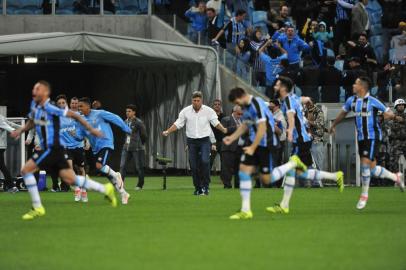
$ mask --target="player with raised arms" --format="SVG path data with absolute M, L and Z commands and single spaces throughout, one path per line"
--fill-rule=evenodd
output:
M 372 84 L 369 78 L 361 76 L 357 78 L 353 86 L 353 93 L 355 94 L 347 99 L 341 111 L 337 116 L 331 127 L 330 132 L 335 133 L 336 126 L 344 119 L 349 112 L 355 113 L 355 121 L 357 133 L 358 148 L 358 152 L 361 159 L 361 169 L 362 191 L 356 207 L 361 210 L 366 206 L 368 199 L 369 186 L 371 176 L 378 178 L 392 180 L 397 184 L 402 192 L 404 191 L 404 177 L 402 173 L 393 173 L 382 167 L 377 165 L 377 159 L 379 144 L 382 140 L 382 130 L 378 120 L 378 112 L 383 112 L 384 118 L 389 119 L 394 119 L 398 117 L 392 111 L 376 98 L 371 96 L 369 90 Z
M 36 131 L 39 136 L 43 153 L 33 155 L 22 168 L 21 173 L 31 198 L 32 204 L 32 210 L 22 216 L 23 220 L 30 220 L 45 215 L 45 209 L 42 205 L 34 173 L 39 169 L 46 169 L 57 170 L 62 180 L 71 185 L 73 184 L 90 190 L 94 190 L 104 194 L 110 201 L 113 207 L 117 206 L 117 202 L 114 192 L 114 188 L 110 183 L 103 185 L 88 178 L 81 176 L 77 176 L 69 165 L 65 156 L 64 150 L 61 145 L 60 134 L 60 117 L 66 116 L 76 120 L 92 134 L 96 137 L 102 137 L 103 133 L 90 125 L 78 114 L 67 109 L 62 110 L 50 103 L 51 88 L 49 82 L 41 80 L 35 84 L 32 91 L 33 101 L 32 101 L 27 123 L 22 127 L 12 132 L 11 136 L 16 139 L 23 133 L 35 127 Z

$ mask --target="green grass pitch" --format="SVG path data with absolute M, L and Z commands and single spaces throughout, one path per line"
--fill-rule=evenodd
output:
M 272 216 L 264 211 L 265 207 L 279 201 L 282 195 L 282 189 L 269 189 L 253 190 L 252 197 L 254 219 L 249 221 L 231 221 L 227 218 L 240 207 L 239 190 L 223 190 L 216 177 L 213 185 L 211 195 L 207 197 L 192 196 L 191 179 L 186 177 L 169 177 L 167 191 L 160 190 L 161 183 L 160 178 L 146 178 L 146 189 L 140 192 L 133 191 L 134 179 L 128 179 L 127 186 L 132 196 L 129 205 L 112 209 L 98 193 L 89 193 L 89 204 L 74 203 L 72 193 L 41 193 L 47 212 L 45 217 L 29 222 L 21 220 L 21 215 L 29 209 L 29 198 L 26 192 L 13 195 L 0 193 L 1 218 L 0 229 L 0 270 L 7 270 L 65 270 L 81 269 L 85 270 L 136 269 L 230 269 L 234 270 L 245 269 L 327 269 L 364 270 L 379 269 L 406 270 L 406 195 L 393 188 L 371 188 L 369 204 L 362 213 L 354 208 L 361 189 L 348 187 L 341 195 L 335 188 L 313 189 L 295 189 L 291 203 L 291 214 L 282 216 Z

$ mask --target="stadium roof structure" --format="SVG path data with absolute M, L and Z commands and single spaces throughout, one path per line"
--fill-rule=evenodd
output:
M 122 89 L 130 89 L 143 97 L 143 102 L 148 104 L 149 112 L 143 117 L 146 126 L 149 130 L 149 144 L 152 148 L 148 150 L 149 157 L 159 153 L 166 155 L 174 160 L 173 167 L 186 168 L 188 163 L 184 154 L 183 147 L 176 147 L 184 144 L 185 136 L 183 131 L 168 139 L 162 138 L 161 132 L 176 119 L 177 113 L 184 107 L 190 105 L 191 93 L 195 90 L 202 90 L 206 103 L 221 97 L 217 53 L 213 48 L 191 44 L 177 43 L 113 35 L 87 32 L 68 33 L 58 32 L 52 33 L 37 33 L 8 35 L 0 36 L 0 57 L 21 55 L 41 58 L 68 59 L 65 63 L 70 64 L 69 59 L 85 64 L 97 64 L 128 68 L 128 75 L 132 76 L 131 70 L 135 70 L 142 75 L 137 77 L 136 88 L 130 79 L 117 82 Z M 156 166 L 150 161 L 149 167 Z M 169 93 L 168 89 L 177 89 Z
M 37 55 L 53 57 L 68 57 L 86 63 L 95 63 L 126 66 L 154 65 L 171 64 L 200 64 L 205 68 L 206 86 L 211 87 L 215 86 L 218 96 L 220 93 L 220 81 L 218 76 L 218 64 L 216 51 L 211 47 L 146 39 L 87 32 L 66 33 L 62 32 L 54 32 L 50 33 L 35 33 L 6 35 L 0 36 L 0 57 L 18 55 Z

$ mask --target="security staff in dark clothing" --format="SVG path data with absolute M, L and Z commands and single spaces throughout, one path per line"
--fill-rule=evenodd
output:
M 144 185 L 144 177 L 145 155 L 145 142 L 147 138 L 146 129 L 144 124 L 141 119 L 136 117 L 136 106 L 131 104 L 126 106 L 126 114 L 127 118 L 125 122 L 130 127 L 132 131 L 131 135 L 127 135 L 123 147 L 121 157 L 120 168 L 120 172 L 124 181 L 126 174 L 126 167 L 127 163 L 132 159 L 133 162 L 138 173 L 138 183 L 135 190 L 141 190 Z
M 242 154 L 242 147 L 243 143 L 242 138 L 229 145 L 222 144 L 221 151 L 221 161 L 222 165 L 221 170 L 221 178 L 225 189 L 232 188 L 231 180 L 234 175 L 234 187 L 237 188 L 239 187 L 239 178 L 238 174 L 241 154 Z M 223 118 L 221 122 L 224 127 L 227 128 L 228 132 L 232 133 L 242 124 L 240 119 L 243 113 L 240 106 L 236 105 L 233 109 L 232 115 Z
M 345 71 L 344 74 L 343 82 L 343 86 L 345 90 L 345 97 L 346 99 L 354 95 L 353 92 L 353 84 L 355 83 L 356 79 L 363 76 L 367 76 L 367 72 L 361 67 L 361 62 L 360 58 L 356 57 L 353 57 L 349 59 L 348 64 L 350 68 L 350 69 Z

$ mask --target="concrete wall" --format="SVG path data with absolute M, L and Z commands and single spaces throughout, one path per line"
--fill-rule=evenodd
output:
M 143 38 L 149 38 L 150 27 L 149 20 L 147 15 L 129 16 L 104 16 L 94 15 L 90 16 L 72 15 L 59 15 L 55 16 L 49 15 L 9 15 L 5 16 L 0 16 L 0 35 L 6 35 L 23 33 L 44 32 L 77 32 L 84 31 L 120 35 Z

